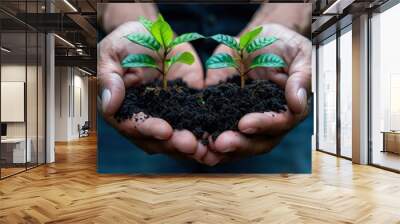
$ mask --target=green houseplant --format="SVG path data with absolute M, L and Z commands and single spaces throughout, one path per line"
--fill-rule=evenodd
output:
M 274 43 L 278 39 L 272 36 L 268 37 L 258 37 L 262 30 L 261 26 L 247 32 L 240 36 L 239 43 L 234 37 L 223 34 L 217 34 L 210 37 L 220 43 L 225 45 L 234 50 L 235 55 L 230 55 L 227 53 L 216 53 L 207 60 L 206 65 L 208 69 L 216 69 L 232 67 L 237 71 L 241 78 L 241 88 L 244 88 L 246 78 L 249 72 L 253 69 L 259 67 L 270 67 L 279 68 L 287 66 L 282 58 L 277 55 L 269 53 L 259 55 L 254 58 L 249 66 L 245 66 L 245 61 L 249 55 L 256 51 L 264 48 Z
M 140 17 L 139 22 L 145 27 L 149 33 L 133 33 L 126 36 L 129 41 L 147 48 L 155 52 L 162 64 L 161 66 L 157 65 L 156 61 L 153 57 L 146 54 L 131 54 L 127 56 L 122 60 L 121 64 L 123 68 L 146 67 L 156 69 L 162 76 L 163 89 L 167 90 L 167 74 L 172 65 L 176 63 L 182 63 L 190 65 L 194 63 L 194 56 L 189 52 L 180 52 L 174 55 L 170 55 L 170 53 L 174 48 L 176 46 L 183 43 L 199 39 L 204 37 L 197 33 L 185 33 L 175 38 L 172 29 L 169 25 L 159 13 L 157 20 L 153 22 L 143 17 Z

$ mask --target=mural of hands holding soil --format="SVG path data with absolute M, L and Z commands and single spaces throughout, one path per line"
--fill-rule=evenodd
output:
M 98 43 L 98 82 L 99 88 L 98 111 L 98 172 L 103 173 L 269 173 L 311 173 L 312 102 L 311 83 L 311 3 L 227 4 L 164 4 L 142 3 L 109 3 L 98 5 L 99 38 Z

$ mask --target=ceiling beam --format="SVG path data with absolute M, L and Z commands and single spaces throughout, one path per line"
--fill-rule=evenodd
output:
M 86 38 L 86 42 L 91 46 L 96 46 L 96 34 L 97 32 L 95 28 L 88 22 L 86 18 L 79 14 L 68 14 L 67 16 L 72 20 L 78 25 L 80 26 L 85 33 Z
M 333 18 L 335 17 L 333 16 L 320 16 L 317 20 L 313 22 L 311 27 L 312 29 L 312 33 L 314 33 L 321 29 L 323 26 Z
M 89 56 L 55 56 L 55 65 L 58 66 L 74 66 L 87 67 L 94 71 L 96 70 L 97 63 L 97 59 L 95 57 Z

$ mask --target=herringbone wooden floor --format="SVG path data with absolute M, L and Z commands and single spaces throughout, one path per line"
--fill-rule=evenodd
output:
M 96 139 L 92 137 L 81 141 L 57 145 L 57 163 L 40 167 L 7 179 L 0 181 L 0 223 L 165 223 L 328 223 L 400 223 L 400 175 L 368 166 L 351 165 L 351 162 L 318 152 L 313 153 L 313 175 L 248 175 L 210 176 L 204 175 L 152 176 L 100 175 L 96 173 Z

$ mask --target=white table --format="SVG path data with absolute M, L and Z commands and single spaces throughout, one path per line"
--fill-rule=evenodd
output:
M 4 138 L 6 139 L 1 139 L 2 148 L 4 144 L 6 147 L 13 146 L 13 158 L 12 162 L 15 163 L 20 163 L 31 162 L 31 147 L 32 143 L 30 138 L 27 138 L 27 146 L 25 151 L 25 138 Z

